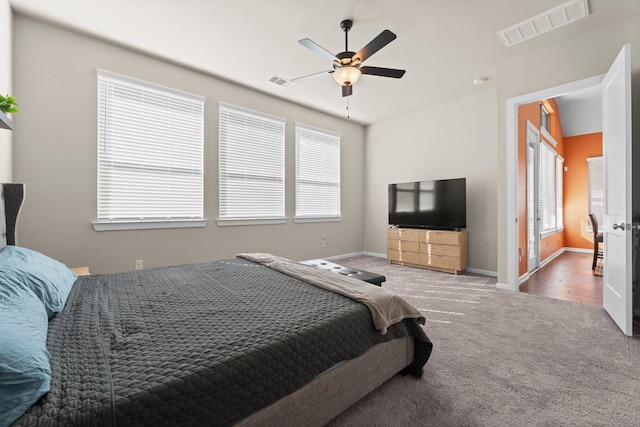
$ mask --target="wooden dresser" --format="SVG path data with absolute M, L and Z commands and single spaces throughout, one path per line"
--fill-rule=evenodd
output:
M 387 257 L 391 263 L 421 268 L 437 270 L 456 274 L 467 267 L 467 231 L 449 231 L 395 228 L 389 228 L 387 232 Z

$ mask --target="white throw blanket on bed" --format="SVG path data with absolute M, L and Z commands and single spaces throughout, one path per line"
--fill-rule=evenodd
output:
M 315 267 L 294 262 L 285 258 L 266 253 L 237 254 L 237 256 L 266 266 L 324 289 L 329 290 L 363 303 L 369 308 L 374 325 L 381 334 L 386 334 L 388 327 L 407 318 L 415 318 L 421 324 L 425 324 L 425 319 L 420 312 L 400 296 L 387 289 L 353 278 Z

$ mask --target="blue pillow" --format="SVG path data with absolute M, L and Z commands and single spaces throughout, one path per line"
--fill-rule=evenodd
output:
M 0 286 L 13 288 L 30 289 L 43 303 L 49 320 L 57 313 L 62 311 L 66 302 L 69 293 L 77 277 L 72 271 L 63 264 L 38 252 L 26 248 L 8 245 L 0 250 Z
M 39 298 L 29 289 L 11 287 L 0 281 L 0 426 L 7 426 L 17 419 L 33 404 L 50 389 L 51 370 L 49 362 L 50 355 L 46 348 L 48 320 L 47 314 L 43 305 Z

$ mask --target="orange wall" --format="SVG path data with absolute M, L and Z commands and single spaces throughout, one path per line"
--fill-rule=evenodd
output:
M 587 158 L 602 156 L 602 132 L 564 138 L 565 167 L 567 170 L 564 174 L 563 196 L 564 212 L 564 235 L 566 247 L 574 248 L 593 249 L 593 243 L 583 237 L 581 228 L 588 223 L 588 165 Z
M 564 237 L 563 233 L 557 233 L 540 240 L 540 261 L 543 261 L 564 247 Z
M 521 254 L 519 264 L 519 275 L 521 276 L 527 272 L 527 176 L 526 153 L 526 123 L 528 119 L 535 127 L 540 127 L 540 102 L 535 102 L 519 106 L 518 111 L 518 207 L 519 253 Z M 553 112 L 550 116 L 549 132 L 558 143 L 555 151 L 564 158 L 564 146 L 560 119 L 556 102 L 551 98 L 548 102 Z M 540 245 L 540 261 L 544 261 L 548 257 L 564 247 L 564 239 L 563 232 L 541 240 Z

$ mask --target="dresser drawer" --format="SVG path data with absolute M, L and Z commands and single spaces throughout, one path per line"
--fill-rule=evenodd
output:
M 461 270 L 460 259 L 459 257 L 455 257 L 440 255 L 433 255 L 425 254 L 421 253 L 419 260 L 420 264 L 440 269 L 453 270 Z
M 420 242 L 429 243 L 439 244 L 454 245 L 456 246 L 460 244 L 460 234 L 458 233 L 442 231 L 424 230 L 420 230 Z
M 389 240 L 387 240 L 387 249 L 396 250 L 404 252 L 404 251 L 411 252 L 420 252 L 420 243 L 416 241 Z
M 415 252 L 415 253 L 419 252 L 420 244 L 418 241 L 401 241 L 399 242 L 400 250 L 403 252 Z
M 420 242 L 420 252 L 426 254 L 450 256 L 459 258 L 460 254 L 460 248 L 459 246 L 439 244 L 425 243 Z
M 415 241 L 419 241 L 421 236 L 420 234 L 420 230 L 414 229 L 409 229 L 393 228 L 387 230 L 387 239 L 390 240 Z
M 418 265 L 420 262 L 420 254 L 417 252 L 408 252 L 402 251 L 400 254 L 400 262 L 410 264 Z

